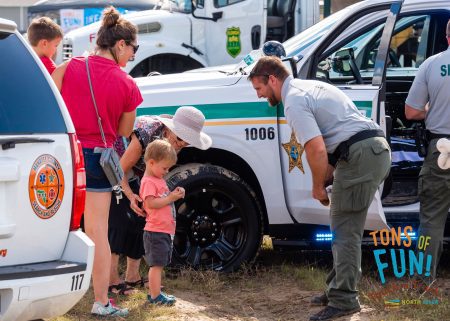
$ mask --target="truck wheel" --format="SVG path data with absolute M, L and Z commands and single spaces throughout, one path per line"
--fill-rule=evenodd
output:
M 252 262 L 260 248 L 262 237 L 262 212 L 254 193 L 248 185 L 236 174 L 224 168 L 217 166 L 197 164 L 188 164 L 180 167 L 168 174 L 167 182 L 170 190 L 178 186 L 185 188 L 186 192 L 185 198 L 175 202 L 177 212 L 176 225 L 172 262 L 174 265 L 211 269 L 218 271 L 232 271 L 238 268 L 245 262 Z

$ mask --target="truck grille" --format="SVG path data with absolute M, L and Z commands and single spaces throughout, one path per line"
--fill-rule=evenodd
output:
M 70 40 L 66 39 L 65 38 L 63 42 L 62 53 L 62 57 L 63 61 L 65 61 L 71 59 L 73 55 L 73 48 L 72 43 Z

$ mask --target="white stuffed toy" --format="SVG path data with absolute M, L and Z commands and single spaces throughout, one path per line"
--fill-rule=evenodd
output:
M 441 169 L 449 169 L 450 167 L 450 140 L 446 138 L 442 138 L 437 141 L 437 145 L 436 146 L 438 150 L 441 154 L 439 156 L 437 161 L 438 165 Z

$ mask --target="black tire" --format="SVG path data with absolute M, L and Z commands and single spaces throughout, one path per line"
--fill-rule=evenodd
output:
M 188 266 L 198 269 L 210 269 L 227 272 L 236 270 L 244 263 L 252 263 L 261 245 L 263 230 L 262 212 L 254 193 L 248 185 L 236 174 L 224 168 L 218 166 L 197 164 L 189 164 L 179 167 L 167 175 L 167 184 L 171 190 L 177 186 L 185 187 L 186 193 L 185 198 L 176 202 L 177 218 L 177 224 L 172 261 L 174 266 Z

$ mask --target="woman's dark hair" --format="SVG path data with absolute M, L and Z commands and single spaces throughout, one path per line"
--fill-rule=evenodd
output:
M 106 8 L 103 12 L 103 17 L 101 26 L 97 34 L 97 41 L 96 39 L 97 48 L 103 50 L 111 50 L 115 46 L 116 42 L 123 39 L 128 45 L 136 41 L 137 27 L 133 24 L 125 19 L 123 19 L 118 11 L 112 6 Z M 112 53 L 117 63 L 116 55 L 113 50 Z

